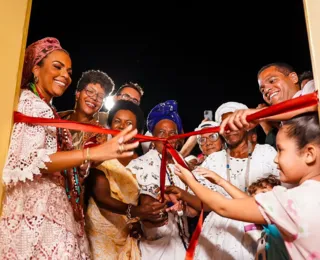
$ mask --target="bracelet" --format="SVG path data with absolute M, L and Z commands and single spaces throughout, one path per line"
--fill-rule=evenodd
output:
M 127 221 L 125 222 L 128 224 L 134 223 L 140 221 L 140 218 L 138 217 L 132 218 L 131 211 L 132 206 L 133 206 L 132 204 L 128 204 L 128 206 L 126 212 Z
M 128 206 L 126 212 L 126 216 L 128 219 L 129 222 L 132 218 L 131 213 L 132 204 L 128 204 Z
M 83 164 L 89 163 L 90 161 L 90 152 L 89 148 L 84 149 L 86 150 L 86 156 L 84 161 Z

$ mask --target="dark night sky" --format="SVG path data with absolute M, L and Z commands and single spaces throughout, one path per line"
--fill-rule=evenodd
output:
M 70 52 L 73 62 L 73 82 L 63 97 L 53 100 L 58 110 L 71 109 L 74 103 L 74 94 L 76 83 L 82 72 L 89 69 L 99 69 L 105 71 L 115 82 L 117 88 L 124 83 L 130 81 L 137 82 L 146 90 L 141 105 L 147 115 L 150 109 L 158 103 L 170 99 L 178 100 L 179 112 L 184 122 L 185 131 L 193 130 L 202 119 L 204 110 L 215 110 L 222 102 L 237 101 L 245 103 L 250 107 L 256 107 L 262 100 L 257 83 L 256 74 L 260 67 L 270 62 L 283 61 L 293 65 L 298 72 L 311 69 L 311 65 L 302 0 L 234 1 L 203 1 L 184 3 L 176 1 L 149 1 L 145 3 L 141 1 L 85 1 L 83 5 L 78 1 L 63 1 L 33 0 L 29 31 L 28 44 L 34 41 L 47 36 L 57 37 L 64 48 Z

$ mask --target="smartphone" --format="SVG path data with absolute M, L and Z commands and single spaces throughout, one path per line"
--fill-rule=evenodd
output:
M 207 120 L 212 121 L 213 114 L 212 110 L 205 110 L 204 113 L 204 118 L 209 119 Z

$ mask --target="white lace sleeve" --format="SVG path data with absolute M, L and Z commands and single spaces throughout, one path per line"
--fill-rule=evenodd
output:
M 6 185 L 17 183 L 19 181 L 33 180 L 33 175 L 39 175 L 42 168 L 46 168 L 45 162 L 49 162 L 50 160 L 49 155 L 57 151 L 56 131 L 56 127 L 46 127 L 37 125 L 33 125 L 21 123 L 17 123 L 13 127 L 8 154 L 3 173 L 3 180 Z M 29 91 L 24 89 L 21 94 L 18 106 L 18 111 L 28 116 L 48 118 L 53 118 L 53 113 L 49 106 L 39 98 Z

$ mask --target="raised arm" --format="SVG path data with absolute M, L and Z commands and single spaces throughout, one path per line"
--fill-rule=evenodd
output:
M 185 144 L 183 146 L 180 152 L 180 154 L 184 157 L 188 156 L 196 145 L 197 143 L 197 141 L 196 136 L 190 136 L 187 140 Z
M 251 197 L 240 199 L 228 199 L 222 195 L 207 188 L 202 185 L 195 180 L 191 173 L 180 165 L 176 165 L 175 173 L 191 188 L 198 198 L 212 210 L 218 214 L 224 217 L 233 219 L 241 221 L 249 222 L 259 224 L 267 224 L 261 213 L 253 197 Z
M 130 140 L 137 134 L 137 130 L 131 131 L 132 126 L 129 126 L 113 138 L 102 144 L 91 148 L 87 148 L 83 150 L 63 151 L 57 152 L 49 156 L 51 161 L 45 163 L 47 169 L 42 169 L 41 172 L 46 173 L 51 173 L 59 171 L 81 165 L 85 161 L 87 160 L 95 162 L 99 162 L 111 159 L 118 158 L 122 158 L 132 156 L 133 152 L 132 150 L 138 146 L 138 142 L 128 144 L 124 144 L 129 140 Z M 119 152 L 119 148 L 123 150 L 123 153 Z
M 248 197 L 250 196 L 236 187 L 216 173 L 206 168 L 202 167 L 197 167 L 194 171 L 194 173 L 201 175 L 207 179 L 214 184 L 215 184 L 221 187 L 233 198 L 239 199 Z
M 177 200 L 181 200 L 185 202 L 194 209 L 198 211 L 202 210 L 201 209 L 201 201 L 197 196 L 193 195 L 186 191 L 178 187 L 174 186 L 167 186 L 165 192 L 168 195 L 173 195 L 175 196 Z M 203 205 L 204 211 L 211 211 L 211 210 L 206 204 Z M 169 200 L 171 199 L 169 197 L 165 197 Z
M 247 116 L 266 108 L 252 109 L 238 110 L 233 113 L 222 121 L 220 130 L 220 134 L 223 134 L 224 130 L 227 125 L 231 128 L 230 129 L 235 131 L 237 130 L 244 129 L 249 130 L 257 126 L 260 122 L 269 121 L 284 121 L 290 119 L 295 116 L 303 113 L 317 111 L 317 106 L 313 106 L 309 107 L 300 109 L 290 112 L 284 113 L 277 115 L 260 119 L 260 120 L 253 121 L 249 123 L 246 119 Z

